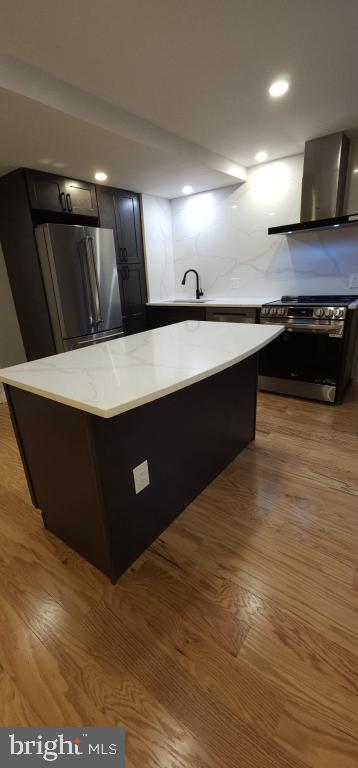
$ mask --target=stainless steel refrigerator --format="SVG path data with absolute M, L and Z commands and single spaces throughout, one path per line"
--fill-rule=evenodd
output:
M 123 328 L 121 306 L 113 231 L 108 229 L 77 225 L 50 223 L 36 227 L 35 231 L 47 300 L 57 352 L 65 351 L 123 336 Z

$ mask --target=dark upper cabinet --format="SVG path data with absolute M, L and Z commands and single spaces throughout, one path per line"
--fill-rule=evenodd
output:
M 64 191 L 62 189 L 63 178 L 59 176 L 35 171 L 25 171 L 31 208 L 35 210 L 42 210 L 58 212 L 60 213 L 66 210 Z
M 141 230 L 139 200 L 137 195 L 122 192 L 116 195 L 115 206 L 116 226 L 117 226 L 119 245 L 119 261 L 122 263 L 138 263 L 143 259 L 142 236 Z
M 107 187 L 97 187 L 97 194 L 100 222 L 101 226 L 112 228 L 114 232 L 122 305 L 122 310 L 125 334 L 146 330 L 146 302 L 147 298 L 146 279 L 143 249 L 139 196 L 134 193 Z
M 144 262 L 139 197 L 137 194 L 108 187 L 97 187 L 97 194 L 100 222 L 102 227 L 109 227 L 113 228 L 115 236 L 118 263 L 123 264 L 140 263 Z
M 96 189 L 95 185 L 88 182 L 68 179 L 63 179 L 63 189 L 65 196 L 66 204 L 68 212 L 79 215 L 98 217 L 98 210 L 96 193 Z
M 59 176 L 37 171 L 32 171 L 26 170 L 26 177 L 31 209 L 37 211 L 46 211 L 69 215 L 69 214 L 78 215 L 89 217 L 98 217 L 98 211 L 95 185 L 87 182 L 69 179 Z

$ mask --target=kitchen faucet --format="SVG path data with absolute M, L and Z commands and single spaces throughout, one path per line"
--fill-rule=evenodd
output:
M 200 297 L 204 295 L 202 290 L 200 289 L 199 284 L 199 277 L 198 272 L 194 269 L 188 269 L 184 274 L 181 285 L 185 285 L 186 279 L 187 274 L 191 272 L 195 273 L 196 279 L 196 300 L 200 299 Z

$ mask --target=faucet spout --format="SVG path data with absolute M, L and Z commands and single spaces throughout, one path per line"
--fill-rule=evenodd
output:
M 200 297 L 204 295 L 203 292 L 200 287 L 199 282 L 199 277 L 198 272 L 194 269 L 188 269 L 184 274 L 181 284 L 185 286 L 187 275 L 191 272 L 195 274 L 196 278 L 196 300 L 200 299 Z

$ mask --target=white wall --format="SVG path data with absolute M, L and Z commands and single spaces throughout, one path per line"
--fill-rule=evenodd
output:
M 249 169 L 248 181 L 240 187 L 233 186 L 174 200 L 171 204 L 172 213 L 175 290 L 177 296 L 193 296 L 193 284 L 181 287 L 181 279 L 185 270 L 192 267 L 198 270 L 206 297 L 224 298 L 243 297 L 279 297 L 283 294 L 312 293 L 355 293 L 348 289 L 349 274 L 358 272 L 358 227 L 300 234 L 267 236 L 267 227 L 298 221 L 300 216 L 300 205 L 303 156 L 299 155 Z
M 6 268 L 0 244 L 0 368 L 20 363 L 26 360 L 25 352 L 18 323 L 11 291 Z M 5 400 L 3 389 L 0 384 L 0 402 Z
M 142 213 L 144 242 L 147 271 L 148 297 L 151 301 L 161 300 L 174 297 L 174 265 L 171 208 L 169 200 L 142 194 Z

